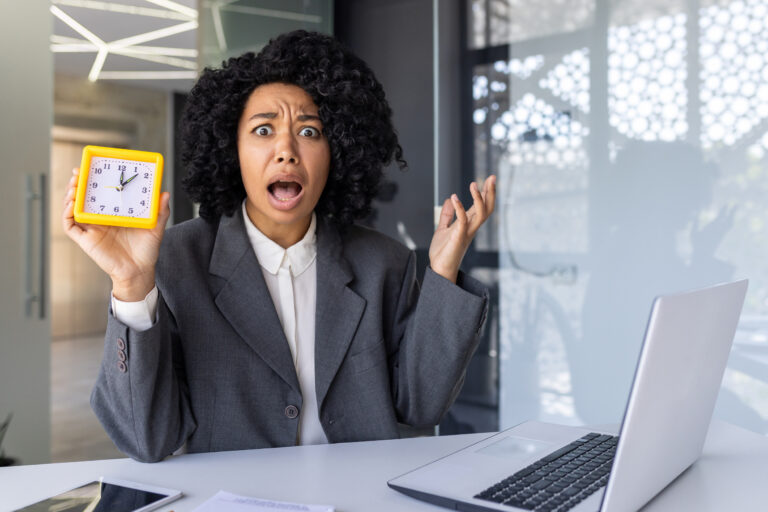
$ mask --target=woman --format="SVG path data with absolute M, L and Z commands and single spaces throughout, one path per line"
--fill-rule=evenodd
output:
M 201 217 L 163 230 L 169 215 L 168 192 L 161 195 L 161 213 L 156 229 L 142 230 L 77 224 L 72 217 L 76 175 L 72 178 L 62 219 L 67 233 L 112 278 L 113 294 L 101 370 L 91 398 L 93 409 L 118 448 L 139 461 L 158 461 L 186 443 L 188 452 L 196 452 L 390 438 L 398 436 L 397 422 L 420 426 L 437 424 L 456 396 L 487 312 L 487 292 L 478 282 L 458 271 L 460 262 L 477 229 L 494 210 L 495 178 L 487 179 L 482 192 L 472 183 L 473 206 L 466 212 L 455 195 L 446 201 L 430 249 L 430 263 L 420 292 L 415 278 L 415 254 L 390 238 L 352 223 L 368 214 L 385 166 L 393 159 L 404 165 L 384 91 L 366 64 L 329 36 L 299 31 L 275 38 L 261 52 L 230 59 L 221 70 L 206 69 L 191 92 L 182 122 L 187 192 L 200 206 Z

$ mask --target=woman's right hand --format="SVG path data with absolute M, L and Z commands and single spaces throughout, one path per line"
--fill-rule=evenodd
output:
M 64 231 L 113 280 L 113 294 L 118 300 L 134 302 L 143 300 L 155 285 L 155 267 L 166 223 L 170 215 L 169 202 L 170 194 L 164 191 L 160 196 L 160 201 L 157 225 L 151 229 L 133 228 L 77 223 L 74 219 L 74 202 L 79 172 L 76 167 L 69 183 L 65 197 L 62 218 Z

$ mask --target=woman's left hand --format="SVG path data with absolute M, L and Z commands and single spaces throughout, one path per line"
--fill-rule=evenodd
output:
M 433 236 L 429 250 L 430 265 L 434 272 L 455 283 L 461 262 L 477 231 L 494 210 L 495 200 L 495 185 L 496 177 L 492 175 L 486 179 L 481 193 L 476 182 L 471 183 L 470 189 L 473 199 L 473 205 L 469 210 L 465 210 L 456 193 L 444 202 L 437 228 Z

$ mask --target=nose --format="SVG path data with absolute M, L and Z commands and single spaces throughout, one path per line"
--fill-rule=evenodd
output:
M 297 164 L 299 159 L 291 152 L 287 151 L 283 151 L 275 155 L 275 161 L 278 163 L 288 163 Z
M 274 159 L 275 163 L 283 163 L 298 164 L 299 162 L 298 152 L 295 146 L 295 142 L 289 134 L 286 134 L 277 138 L 276 143 Z

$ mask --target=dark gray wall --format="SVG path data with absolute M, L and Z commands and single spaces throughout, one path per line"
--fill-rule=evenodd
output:
M 419 248 L 427 249 L 433 233 L 433 171 L 434 167 L 433 146 L 433 55 L 432 0 L 335 0 L 334 35 L 369 64 L 383 86 L 394 114 L 393 119 L 409 168 L 403 172 L 393 165 L 387 169 L 386 178 L 396 184 L 397 193 L 390 202 L 376 201 L 374 205 L 378 212 L 373 224 L 377 229 L 401 241 L 397 231 L 397 222 L 402 221 Z

